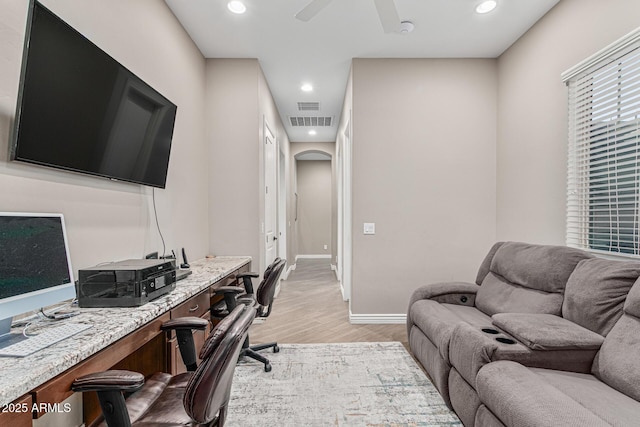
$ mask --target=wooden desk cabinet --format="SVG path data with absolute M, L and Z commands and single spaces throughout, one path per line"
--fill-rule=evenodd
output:
M 239 284 L 236 274 L 250 270 L 250 262 L 235 269 L 203 290 L 95 354 L 89 357 L 48 381 L 36 387 L 29 393 L 6 405 L 7 409 L 0 412 L 0 426 L 24 427 L 32 425 L 32 418 L 38 418 L 44 414 L 13 410 L 9 411 L 11 405 L 15 408 L 32 407 L 33 403 L 43 402 L 52 403 L 61 402 L 73 394 L 70 388 L 71 384 L 76 378 L 89 373 L 112 369 L 123 369 L 143 373 L 147 378 L 157 372 L 181 373 L 185 370 L 176 341 L 175 333 L 165 333 L 159 329 L 161 324 L 169 319 L 187 316 L 194 316 L 209 320 L 209 310 L 212 298 L 212 289 L 222 286 Z M 100 414 L 100 407 L 95 393 L 83 393 L 84 422 L 88 424 Z M 203 332 L 199 331 L 194 334 L 198 352 L 211 328 Z
M 0 425 L 15 427 L 26 427 L 32 425 L 32 415 L 31 411 L 33 402 L 31 395 L 26 395 L 8 404 L 0 409 Z

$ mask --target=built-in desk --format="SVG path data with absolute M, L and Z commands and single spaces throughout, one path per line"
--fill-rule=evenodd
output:
M 211 290 L 235 280 L 235 274 L 249 269 L 251 257 L 216 257 L 196 261 L 191 264 L 193 274 L 178 282 L 174 291 L 140 307 L 132 308 L 82 308 L 81 314 L 65 321 L 89 323 L 94 327 L 25 358 L 0 358 L 0 425 L 10 425 L 14 427 L 31 425 L 31 404 L 44 405 L 38 416 L 47 411 L 46 405 L 58 404 L 71 395 L 70 385 L 75 378 L 85 374 L 115 367 L 137 369 L 146 375 L 153 373 L 145 371 L 172 371 L 176 366 L 169 341 L 160 328 L 161 323 L 173 317 L 184 314 L 200 316 L 207 311 Z

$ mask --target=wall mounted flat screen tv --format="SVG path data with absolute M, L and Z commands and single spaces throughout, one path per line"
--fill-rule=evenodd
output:
M 11 159 L 46 166 L 163 188 L 165 187 L 174 125 L 177 107 L 167 99 L 38 2 L 33 0 L 30 5 L 11 153 Z

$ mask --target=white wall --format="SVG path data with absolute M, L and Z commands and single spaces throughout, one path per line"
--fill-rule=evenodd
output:
M 352 68 L 353 82 L 352 128 L 353 162 L 353 270 L 351 309 L 354 315 L 385 314 L 405 314 L 410 294 L 422 283 L 455 280 L 473 280 L 483 258 L 495 239 L 496 173 L 496 129 L 497 65 L 495 60 L 397 59 L 354 59 Z M 363 235 L 364 222 L 376 223 L 376 235 Z
M 108 1 L 44 0 L 43 4 L 164 95 L 178 106 L 166 190 L 155 190 L 159 221 L 169 251 L 184 246 L 192 259 L 203 257 L 208 251 L 207 193 L 207 149 L 204 138 L 204 59 L 164 2 L 152 0 L 112 0 Z M 98 178 L 8 161 L 8 148 L 15 112 L 28 2 L 24 0 L 5 0 L 0 3 L 0 134 L 0 211 L 61 212 L 65 214 L 73 266 L 75 270 L 107 261 L 141 257 L 146 253 L 162 249 L 152 212 L 151 189 L 140 185 L 112 182 Z
M 640 25 L 640 2 L 627 0 L 563 0 L 498 59 L 499 75 L 497 168 L 497 239 L 502 240 L 517 240 L 535 243 L 565 244 L 567 133 L 567 91 L 560 78 L 561 73 L 626 34 Z

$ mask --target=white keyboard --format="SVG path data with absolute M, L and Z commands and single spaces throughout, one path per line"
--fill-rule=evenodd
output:
M 66 323 L 62 325 L 49 328 L 35 336 L 31 336 L 24 340 L 0 349 L 0 356 L 17 357 L 24 357 L 36 352 L 85 330 L 93 326 L 89 324 L 77 323 Z

